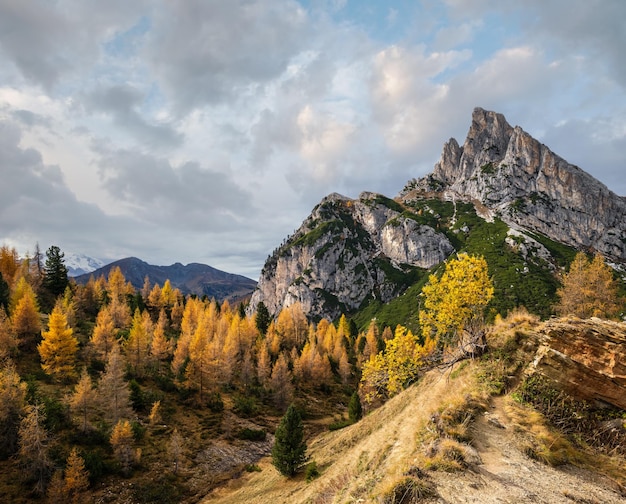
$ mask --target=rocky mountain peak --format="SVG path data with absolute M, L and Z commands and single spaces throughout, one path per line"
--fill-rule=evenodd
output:
M 600 252 L 612 261 L 626 262 L 626 198 L 614 194 L 603 184 L 579 168 L 567 162 L 518 126 L 511 127 L 502 114 L 475 108 L 472 117 L 472 123 L 462 147 L 453 138 L 445 144 L 440 159 L 436 164 L 433 173 L 422 179 L 410 182 L 401 193 L 402 197 L 433 191 L 461 199 L 479 202 L 496 213 L 509 224 L 546 234 L 555 240 L 585 250 Z

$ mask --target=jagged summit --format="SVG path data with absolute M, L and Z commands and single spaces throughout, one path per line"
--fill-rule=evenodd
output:
M 608 258 L 618 262 L 626 262 L 626 198 L 618 196 L 599 181 L 578 167 L 567 162 L 518 126 L 511 127 L 502 114 L 477 108 L 473 112 L 471 125 L 463 146 L 459 146 L 455 139 L 450 139 L 444 146 L 440 160 L 436 163 L 433 173 L 421 179 L 409 182 L 400 195 L 405 200 L 420 192 L 441 192 L 460 199 L 476 200 L 495 211 L 508 223 L 543 233 L 558 241 L 581 249 L 600 252 Z
M 505 310 L 523 304 L 544 316 L 548 316 L 556 291 L 555 269 L 568 265 L 575 249 L 601 253 L 613 263 L 626 263 L 626 199 L 615 194 L 592 176 L 561 158 L 518 126 L 512 127 L 501 114 L 477 108 L 473 111 L 471 127 L 462 146 L 453 138 L 444 145 L 441 157 L 428 176 L 410 181 L 395 199 L 365 191 L 356 200 L 334 193 L 325 197 L 301 226 L 266 262 L 250 305 L 251 312 L 261 300 L 273 314 L 283 307 L 299 301 L 310 318 L 334 318 L 341 313 L 353 313 L 373 303 L 386 303 L 402 294 L 408 287 L 426 278 L 427 270 L 437 265 L 455 252 L 466 251 L 483 255 L 491 251 L 490 267 L 495 272 L 500 309 Z

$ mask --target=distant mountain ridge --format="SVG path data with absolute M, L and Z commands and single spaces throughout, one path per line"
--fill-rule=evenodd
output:
M 256 286 L 256 281 L 243 276 L 225 272 L 204 264 L 192 263 L 185 265 L 178 263 L 167 266 L 155 266 L 135 257 L 129 257 L 108 264 L 92 272 L 78 276 L 74 279 L 79 283 L 86 283 L 92 275 L 96 278 L 102 276 L 106 278 L 114 267 L 119 267 L 126 279 L 137 289 L 142 289 L 146 276 L 150 281 L 151 285 L 158 284 L 162 286 L 168 278 L 172 286 L 180 289 L 183 294 L 192 294 L 214 298 L 220 302 L 226 299 L 230 301 L 243 299 L 250 295 Z

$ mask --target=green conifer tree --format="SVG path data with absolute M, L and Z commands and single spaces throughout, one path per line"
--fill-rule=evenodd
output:
M 356 423 L 358 421 L 362 418 L 362 407 L 359 395 L 356 390 L 352 395 L 348 405 L 348 413 L 349 419 L 352 423 Z
M 284 475 L 290 477 L 294 475 L 306 462 L 308 458 L 306 454 L 307 447 L 304 438 L 304 430 L 301 417 L 292 403 L 287 410 L 278 427 L 275 434 L 275 440 L 272 450 L 272 462 L 279 472 Z

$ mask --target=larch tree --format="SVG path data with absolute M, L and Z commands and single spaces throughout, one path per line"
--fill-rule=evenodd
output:
M 204 306 L 201 300 L 192 298 L 188 300 L 184 308 L 181 320 L 181 333 L 178 339 L 171 364 L 172 373 L 178 378 L 182 377 L 185 371 L 185 365 L 189 357 L 189 347 L 196 331 L 201 314 L 204 310 Z
M 12 296 L 10 317 L 13 325 L 13 329 L 21 344 L 28 344 L 34 335 L 38 334 L 41 330 L 41 323 L 38 304 L 33 290 L 24 277 L 21 277 Z
M 624 304 L 618 297 L 618 286 L 611 269 L 604 261 L 601 255 L 597 254 L 591 262 L 584 253 L 579 252 L 571 263 L 568 273 L 563 276 L 562 287 L 557 290 L 559 301 L 556 307 L 557 312 L 562 316 L 573 315 L 581 318 L 598 317 L 613 318 L 618 315 Z
M 120 419 L 130 417 L 131 413 L 130 398 L 130 392 L 128 384 L 124 379 L 125 373 L 125 367 L 118 344 L 110 352 L 105 371 L 100 380 L 97 387 L 98 397 L 98 403 L 103 411 L 104 419 L 111 424 L 117 423 Z
M 88 501 L 85 494 L 89 487 L 89 472 L 86 468 L 84 459 L 80 455 L 77 448 L 73 447 L 66 461 L 66 468 L 64 472 L 63 487 L 66 501 L 75 504 L 81 504 Z
M 494 294 L 494 288 L 488 273 L 487 261 L 482 257 L 465 254 L 459 254 L 457 258 L 449 260 L 441 277 L 430 275 L 428 283 L 422 288 L 423 304 L 419 317 L 424 337 L 436 339 L 445 347 L 453 348 L 458 346 L 464 354 L 479 352 L 485 345 L 484 320 L 484 310 Z
M 30 480 L 34 482 L 34 488 L 35 492 L 41 495 L 45 490 L 45 485 L 48 477 L 52 471 L 52 463 L 49 457 L 49 436 L 45 428 L 45 416 L 42 406 L 38 405 L 31 405 L 27 407 L 27 415 L 21 420 L 19 430 L 19 441 L 18 458 L 21 466 L 25 469 L 26 473 Z
M 307 446 L 304 437 L 304 429 L 301 417 L 294 405 L 291 404 L 282 418 L 278 427 L 275 433 L 275 440 L 271 451 L 272 459 L 272 463 L 281 474 L 290 477 L 294 476 L 301 467 L 305 464 L 308 459 L 306 454 Z
M 10 456 L 15 453 L 18 445 L 18 429 L 22 415 L 26 406 L 26 399 L 27 385 L 21 379 L 15 368 L 14 364 L 10 361 L 5 361 L 0 368 L 0 460 L 5 460 Z
M 16 353 L 18 344 L 11 322 L 7 316 L 3 307 L 0 305 L 0 361 L 2 361 L 8 357 Z
M 125 300 L 121 301 L 116 297 L 112 297 L 107 307 L 113 320 L 115 328 L 119 330 L 123 330 L 129 328 L 132 322 L 132 316 L 130 308 Z
M 88 431 L 90 426 L 89 421 L 89 417 L 95 408 L 97 396 L 90 375 L 84 367 L 79 380 L 73 393 L 69 398 L 69 406 L 72 414 L 79 418 L 79 430 L 84 433 Z
M 134 449 L 133 442 L 133 434 L 131 425 L 129 421 L 124 419 L 118 421 L 114 427 L 110 438 L 110 442 L 115 456 L 119 464 L 123 474 L 129 474 L 134 464 L 139 461 L 139 452 Z
M 262 387 L 267 388 L 270 384 L 271 369 L 272 369 L 271 363 L 271 359 L 270 354 L 268 350 L 268 346 L 265 341 L 261 341 L 261 347 L 258 354 L 257 371 L 257 377 L 259 382 Z
M 170 458 L 173 465 L 173 470 L 174 474 L 178 474 L 179 466 L 184 462 L 185 454 L 185 443 L 183 438 L 180 434 L 177 428 L 175 428 L 170 438 L 167 448 L 167 452 Z
M 387 398 L 396 394 L 418 379 L 427 360 L 436 349 L 436 340 L 426 336 L 423 346 L 420 344 L 418 338 L 409 330 L 402 326 L 398 325 L 395 332 L 394 338 L 388 341 L 385 350 L 371 356 L 369 361 L 363 365 L 361 384 L 367 401 L 371 402 L 376 398 Z
M 134 375 L 139 377 L 143 375 L 148 363 L 153 329 L 151 320 L 148 312 L 144 310 L 143 314 L 136 308 L 128 338 L 124 344 L 124 348 L 127 360 Z
M 12 248 L 6 245 L 2 245 L 0 248 L 0 273 L 9 286 L 10 288 L 14 283 L 19 267 L 19 255 L 17 251 L 14 247 Z
M 76 378 L 76 356 L 78 349 L 78 341 L 73 335 L 73 330 L 68 326 L 66 317 L 60 308 L 54 308 L 49 319 L 49 331 L 42 331 L 42 340 L 38 346 L 38 350 L 41 358 L 41 365 L 43 370 L 47 373 L 61 380 L 70 380 Z
M 293 399 L 294 388 L 292 382 L 292 377 L 285 353 L 281 353 L 273 367 L 270 382 L 274 404 L 279 410 L 284 410 Z
M 96 324 L 93 331 L 90 341 L 94 348 L 98 357 L 106 361 L 110 353 L 114 346 L 118 345 L 117 340 L 117 330 L 112 316 L 108 306 L 103 306 L 98 313 L 96 320 Z
M 157 370 L 160 374 L 161 368 L 161 364 L 170 358 L 173 352 L 172 347 L 172 342 L 166 338 L 167 317 L 164 309 L 162 308 L 159 313 L 159 317 L 157 322 L 154 327 L 152 342 L 150 349 L 150 354 L 153 360 L 156 362 Z

